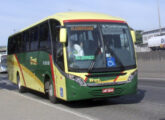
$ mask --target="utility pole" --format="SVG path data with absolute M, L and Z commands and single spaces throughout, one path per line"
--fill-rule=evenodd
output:
M 160 34 L 160 36 L 162 32 L 161 28 L 161 24 L 160 11 L 159 0 L 157 0 L 157 4 L 158 14 L 159 24 Z

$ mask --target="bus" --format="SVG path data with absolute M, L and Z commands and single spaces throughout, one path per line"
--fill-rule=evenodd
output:
M 25 92 L 27 88 L 47 94 L 51 102 L 55 103 L 60 99 L 66 101 L 72 101 L 88 99 L 92 99 L 114 97 L 131 94 L 135 94 L 137 90 L 137 72 L 136 57 L 134 47 L 134 43 L 135 39 L 134 32 L 130 30 L 130 28 L 125 20 L 120 18 L 98 13 L 82 12 L 67 12 L 63 13 L 58 13 L 48 17 L 10 36 L 8 40 L 8 54 L 7 59 L 9 80 L 18 85 L 19 92 Z
M 0 73 L 3 72 L 7 72 L 7 57 L 6 53 L 2 54 L 4 53 L 0 53 Z

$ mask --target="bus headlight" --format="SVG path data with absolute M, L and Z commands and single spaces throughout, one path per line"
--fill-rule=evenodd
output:
M 133 72 L 128 78 L 127 82 L 132 82 L 132 81 L 137 74 L 137 70 Z
M 87 86 L 87 85 L 83 79 L 79 77 L 74 75 L 69 74 L 67 75 L 69 79 L 74 81 L 80 85 L 81 86 Z

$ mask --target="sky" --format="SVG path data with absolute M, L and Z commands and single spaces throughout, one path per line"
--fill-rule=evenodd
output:
M 159 28 L 158 15 L 157 4 L 157 0 L 0 0 L 0 46 L 1 46 L 7 45 L 7 42 L 8 36 L 20 30 L 21 29 L 26 27 L 46 17 L 54 14 L 60 12 L 76 11 L 77 12 L 94 12 L 107 14 L 113 16 L 124 18 L 131 27 L 136 30 L 142 30 L 146 31 L 147 30 Z M 165 14 L 162 12 L 165 11 L 165 0 L 159 0 L 160 11 L 161 21 L 161 26 L 165 28 Z

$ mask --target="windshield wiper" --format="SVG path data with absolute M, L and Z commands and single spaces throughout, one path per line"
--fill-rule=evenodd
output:
M 88 72 L 92 72 L 91 71 L 95 65 L 97 56 L 99 55 L 100 51 L 101 50 L 99 46 L 98 46 L 95 52 L 94 57 L 94 58 L 91 62 L 88 69 Z

